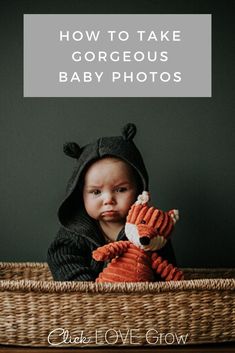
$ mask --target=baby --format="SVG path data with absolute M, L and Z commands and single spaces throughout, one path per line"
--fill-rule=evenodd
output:
M 106 264 L 95 261 L 92 257 L 93 250 L 111 241 L 126 240 L 124 228 L 126 217 L 131 206 L 136 200 L 138 195 L 144 190 L 148 190 L 148 175 L 141 155 L 133 141 L 136 131 L 135 124 L 128 124 L 123 128 L 122 136 L 100 138 L 96 141 L 82 148 L 75 143 L 69 143 L 64 146 L 64 152 L 77 160 L 73 174 L 68 184 L 66 197 L 59 209 L 58 214 L 61 226 L 55 239 L 50 246 L 48 252 L 48 264 L 55 280 L 66 281 L 70 280 L 85 281 L 94 281 Z M 175 260 L 173 250 L 169 240 L 167 244 L 158 254 L 163 256 L 175 265 Z

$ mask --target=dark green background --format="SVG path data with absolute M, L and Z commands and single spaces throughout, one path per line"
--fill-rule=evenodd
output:
M 76 141 L 82 145 L 99 136 L 119 134 L 122 126 L 127 122 L 135 122 L 138 128 L 138 133 L 135 140 L 143 155 L 150 175 L 152 198 L 155 204 L 164 209 L 179 208 L 181 213 L 181 219 L 176 228 L 173 241 L 179 265 L 189 267 L 227 267 L 235 265 L 234 256 L 235 235 L 234 228 L 234 182 L 235 178 L 234 157 L 234 64 L 235 60 L 234 39 L 234 6 L 232 1 L 217 2 L 213 1 L 125 1 L 121 3 L 109 1 L 37 1 L 1 1 L 0 18 L 1 53 L 0 58 L 0 218 L 1 225 L 0 261 L 44 261 L 48 245 L 54 237 L 58 228 L 58 223 L 56 214 L 58 206 L 64 195 L 65 185 L 73 167 L 73 161 L 62 154 L 62 146 L 65 141 Z M 213 98 L 23 98 L 23 13 L 189 13 L 212 13 L 213 55 L 212 69 L 213 85 Z

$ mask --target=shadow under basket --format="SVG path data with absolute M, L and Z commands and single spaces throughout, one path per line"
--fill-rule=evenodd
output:
M 185 280 L 176 282 L 126 283 L 62 282 L 54 282 L 46 263 L 0 263 L 0 344 L 27 346 L 45 346 L 82 347 L 120 345 L 125 346 L 148 345 L 170 345 L 212 343 L 235 341 L 235 269 L 183 269 L 185 273 Z

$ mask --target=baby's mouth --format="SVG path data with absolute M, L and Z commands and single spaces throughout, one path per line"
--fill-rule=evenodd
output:
M 101 216 L 112 216 L 117 214 L 118 212 L 114 210 L 107 210 L 109 211 L 105 211 L 101 213 Z

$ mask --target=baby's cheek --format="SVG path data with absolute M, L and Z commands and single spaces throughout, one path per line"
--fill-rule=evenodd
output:
M 95 218 L 97 215 L 97 207 L 96 203 L 93 203 L 95 202 L 89 199 L 87 199 L 85 203 L 85 208 L 87 212 L 91 217 Z
M 130 195 L 128 199 L 127 205 L 128 211 L 134 203 L 135 203 L 136 199 L 135 195 Z

